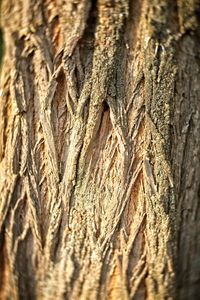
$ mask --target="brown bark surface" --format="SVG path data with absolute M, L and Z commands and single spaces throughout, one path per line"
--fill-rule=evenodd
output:
M 3 0 L 1 16 L 6 48 L 1 78 L 0 129 L 0 299 L 90 300 L 190 299 L 198 299 L 200 280 L 200 125 L 200 11 L 199 2 L 194 0 L 135 0 L 97 0 Z

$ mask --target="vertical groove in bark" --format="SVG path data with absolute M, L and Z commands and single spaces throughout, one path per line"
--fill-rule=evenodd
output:
M 198 4 L 194 0 L 188 10 L 187 1 L 126 1 L 122 0 L 74 1 L 28 0 L 24 1 L 3 1 L 3 24 L 6 47 L 1 85 L 3 91 L 0 109 L 0 258 L 0 299 L 185 299 L 197 296 L 200 269 L 199 262 L 198 216 L 200 155 L 199 130 L 199 35 Z

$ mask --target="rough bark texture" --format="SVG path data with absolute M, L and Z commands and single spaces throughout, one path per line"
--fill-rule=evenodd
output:
M 46 299 L 50 300 L 103 299 L 198 299 L 200 279 L 200 240 L 199 236 L 200 220 L 200 30 L 198 17 L 200 13 L 199 2 L 194 0 L 138 0 L 134 1 L 120 0 L 115 1 L 109 0 L 4 0 L 2 4 L 2 19 L 6 48 L 1 82 L 0 129 L 0 299 Z

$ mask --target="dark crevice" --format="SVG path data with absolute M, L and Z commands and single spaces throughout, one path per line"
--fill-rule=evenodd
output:
M 179 25 L 178 8 L 177 1 L 171 0 L 169 0 L 168 9 L 168 15 L 167 17 L 168 23 L 170 30 L 173 34 L 177 34 L 179 31 Z
M 91 76 L 92 66 L 93 57 L 94 53 L 95 45 L 94 46 L 95 40 L 95 35 L 98 19 L 97 0 L 93 1 L 92 2 L 91 7 L 88 15 L 88 19 L 86 25 L 83 35 L 78 44 L 79 46 L 79 56 L 80 64 L 82 65 L 84 74 L 84 78 L 82 78 L 82 74 L 79 74 L 79 71 L 77 67 L 76 71 L 77 84 L 79 95 L 80 95 L 84 84 L 85 78 Z
M 107 102 L 105 100 L 103 103 L 103 112 L 105 112 L 109 110 L 109 106 Z
M 53 246 L 51 250 L 51 260 L 55 262 L 56 262 L 59 257 L 59 251 L 60 239 L 62 239 L 62 233 L 63 235 L 62 228 L 62 216 L 59 221 L 58 229 L 57 229 L 56 233 L 54 232 L 55 241 L 54 242 Z
M 34 300 L 36 299 L 35 290 L 36 285 L 35 278 L 35 274 L 33 265 L 31 263 L 31 255 L 30 248 L 33 248 L 33 236 L 31 231 L 30 228 L 24 240 L 20 242 L 18 248 L 15 260 L 16 273 L 18 281 L 19 298 L 22 300 L 28 300 L 26 299 Z

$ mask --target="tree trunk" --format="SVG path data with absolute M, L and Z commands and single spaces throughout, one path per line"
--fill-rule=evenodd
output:
M 119 299 L 198 299 L 200 279 L 200 133 L 200 6 L 197 0 L 150 0 L 100 0 L 96 1 L 84 0 L 2 0 L 2 24 L 6 46 L 1 79 L 0 134 L 0 299 L 90 300 Z

